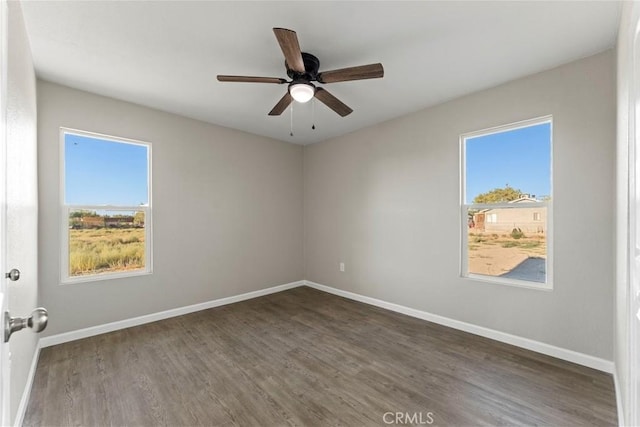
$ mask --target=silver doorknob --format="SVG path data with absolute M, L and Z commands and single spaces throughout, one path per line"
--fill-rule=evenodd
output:
M 7 273 L 5 274 L 5 278 L 7 278 L 11 280 L 11 281 L 15 281 L 19 280 L 21 274 L 19 270 L 14 268 Z
M 4 342 L 8 342 L 10 337 L 13 333 L 21 330 L 25 328 L 31 328 L 36 333 L 43 331 L 46 327 L 48 322 L 48 313 L 46 309 L 40 307 L 33 310 L 30 317 L 26 318 L 14 317 L 10 316 L 9 312 L 5 312 Z

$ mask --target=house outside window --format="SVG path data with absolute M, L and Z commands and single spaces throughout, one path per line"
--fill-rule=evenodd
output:
M 548 116 L 461 135 L 461 217 L 462 221 L 461 244 L 461 276 L 474 280 L 541 289 L 552 289 L 552 189 L 551 180 L 552 118 Z
M 61 283 L 85 282 L 152 273 L 151 218 L 151 147 L 149 143 L 77 130 L 60 128 L 61 146 Z

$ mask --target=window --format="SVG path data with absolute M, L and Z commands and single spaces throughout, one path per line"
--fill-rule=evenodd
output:
M 61 200 L 62 204 L 61 225 L 62 235 L 61 282 L 68 283 L 97 280 L 152 273 L 151 228 L 151 147 L 148 143 L 69 129 L 61 128 Z
M 461 273 L 463 277 L 506 284 L 546 289 L 552 289 L 552 259 L 551 224 L 552 190 L 551 179 L 552 117 L 544 117 L 463 135 L 461 137 L 461 202 L 462 228 Z

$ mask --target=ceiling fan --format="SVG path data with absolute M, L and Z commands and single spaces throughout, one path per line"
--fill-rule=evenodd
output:
M 278 102 L 268 114 L 272 116 L 280 115 L 294 100 L 302 103 L 307 102 L 314 97 L 343 117 L 349 115 L 353 110 L 325 89 L 316 86 L 311 82 L 317 82 L 321 84 L 383 77 L 384 71 L 382 64 L 380 63 L 319 72 L 320 63 L 317 57 L 311 54 L 301 51 L 296 32 L 288 29 L 280 28 L 272 28 L 284 55 L 287 74 L 292 80 L 289 81 L 283 78 L 223 75 L 218 75 L 217 79 L 222 82 L 242 82 L 288 84 L 288 91 Z

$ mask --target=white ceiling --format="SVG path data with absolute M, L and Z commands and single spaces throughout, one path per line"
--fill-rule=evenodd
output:
M 256 2 L 118 1 L 31 1 L 22 3 L 37 74 L 45 80 L 233 128 L 286 141 L 307 144 L 343 134 L 464 95 L 602 51 L 615 45 L 620 6 L 619 2 L 457 2 L 341 1 Z M 294 137 L 289 137 L 290 115 L 288 109 L 280 118 L 266 115 L 286 91 L 286 85 L 217 82 L 218 73 L 286 78 L 283 55 L 272 32 L 272 26 L 296 30 L 302 50 L 320 57 L 320 71 L 379 62 L 384 64 L 385 77 L 381 79 L 336 83 L 323 86 L 355 110 L 343 119 L 318 101 L 315 106 L 316 131 L 311 129 L 313 103 L 294 105 Z

